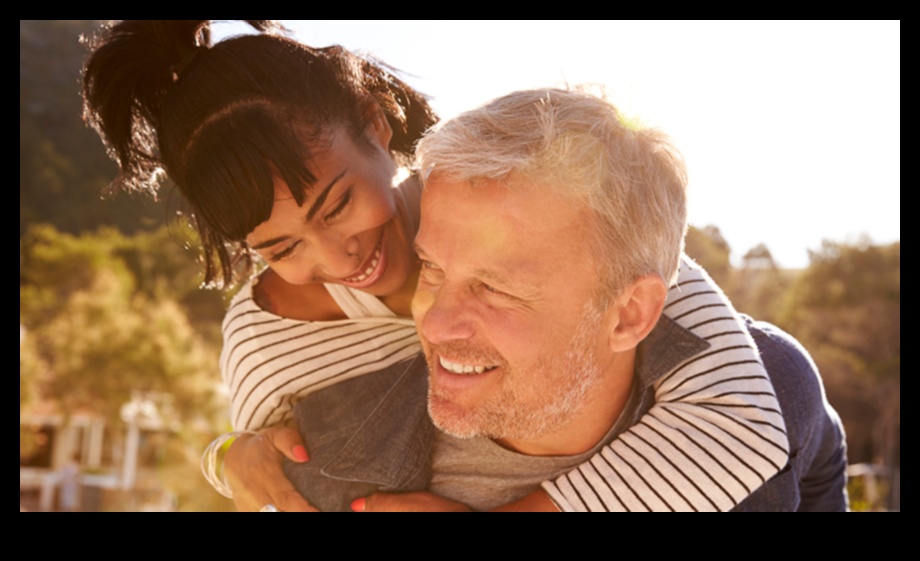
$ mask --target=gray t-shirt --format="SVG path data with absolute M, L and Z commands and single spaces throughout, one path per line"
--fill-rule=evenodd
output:
M 630 396 L 624 409 L 617 421 L 600 442 L 587 452 L 573 456 L 529 456 L 509 450 L 486 438 L 461 439 L 436 430 L 432 459 L 433 473 L 430 489 L 433 493 L 464 504 L 478 511 L 485 511 L 518 500 L 540 486 L 543 481 L 553 480 L 587 461 L 625 430 L 636 423 L 648 400 L 643 398 L 638 390 L 639 384 L 634 383 Z

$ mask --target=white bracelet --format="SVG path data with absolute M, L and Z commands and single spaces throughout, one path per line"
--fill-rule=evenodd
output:
M 234 431 L 220 436 L 209 444 L 202 456 L 201 461 L 201 469 L 205 478 L 216 491 L 228 499 L 233 499 L 233 493 L 224 476 L 223 469 L 222 452 L 227 448 L 238 438 L 245 435 L 257 435 L 252 431 Z

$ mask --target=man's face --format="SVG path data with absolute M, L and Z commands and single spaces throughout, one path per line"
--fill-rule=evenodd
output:
M 585 225 L 590 218 L 589 210 L 572 206 L 548 189 L 524 184 L 511 187 L 496 181 L 481 181 L 476 184 L 447 182 L 434 175 L 424 190 L 417 246 L 423 269 L 412 309 L 430 368 L 429 410 L 436 425 L 446 432 L 462 437 L 483 436 L 499 439 L 534 440 L 559 431 L 575 416 L 603 373 L 606 354 L 602 311 L 592 305 L 598 284 L 594 263 L 589 255 Z

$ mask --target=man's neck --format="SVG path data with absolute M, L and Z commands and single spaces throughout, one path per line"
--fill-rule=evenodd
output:
M 631 352 L 617 355 L 604 368 L 605 374 L 589 392 L 583 405 L 573 415 L 571 420 L 555 431 L 537 437 L 518 439 L 496 439 L 495 442 L 505 448 L 521 454 L 535 456 L 571 456 L 583 453 L 595 447 L 607 434 L 621 415 L 628 401 L 633 384 L 636 353 Z

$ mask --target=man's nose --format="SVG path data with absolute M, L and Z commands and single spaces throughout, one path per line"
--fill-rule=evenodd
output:
M 468 292 L 461 287 L 438 287 L 433 289 L 420 287 L 413 301 L 413 314 L 416 320 L 417 328 L 426 340 L 434 344 L 441 344 L 452 341 L 465 340 L 472 338 L 475 332 L 475 324 Z

